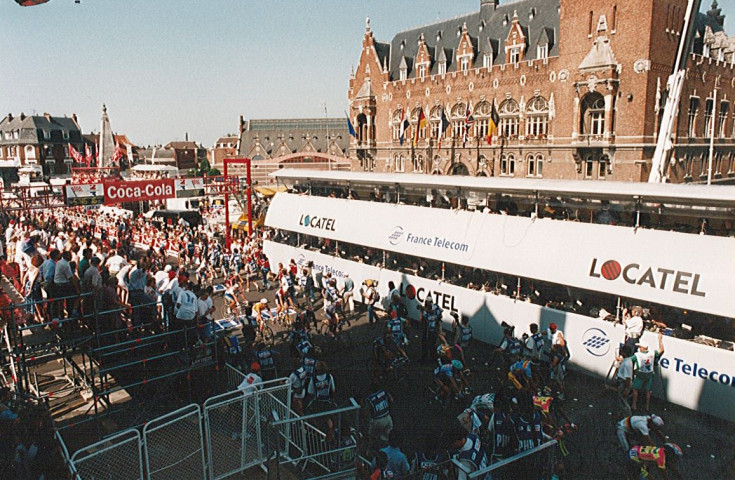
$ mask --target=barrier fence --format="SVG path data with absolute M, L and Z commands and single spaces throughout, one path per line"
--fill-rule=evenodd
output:
M 274 449 L 280 452 L 279 459 L 280 464 L 290 463 L 303 471 L 312 465 L 321 474 L 352 469 L 357 455 L 357 437 L 354 429 L 359 425 L 360 405 L 352 397 L 348 406 L 310 415 L 272 420 L 269 427 L 270 443 Z
M 142 443 L 140 432 L 136 430 L 126 430 L 97 443 L 88 446 L 77 451 L 70 459 L 71 471 L 75 474 L 77 479 L 102 480 L 135 480 L 143 478 Z
M 202 426 L 201 408 L 197 405 L 190 405 L 145 424 L 143 431 L 144 443 L 144 455 L 147 479 L 153 480 L 206 479 L 206 465 Z
M 562 473 L 554 470 L 558 467 L 554 458 L 557 450 L 558 442 L 554 440 L 550 440 L 542 445 L 518 454 L 510 458 L 498 461 L 483 469 L 477 470 L 471 465 L 456 459 L 452 460 L 460 478 L 473 479 L 512 480 L 537 479 L 542 472 L 548 472 L 548 478 L 558 478 L 557 474 Z

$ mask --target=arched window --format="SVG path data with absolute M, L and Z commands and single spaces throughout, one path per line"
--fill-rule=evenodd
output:
M 580 133 L 584 135 L 601 135 L 604 133 L 605 115 L 605 102 L 603 96 L 597 92 L 593 92 L 586 95 L 582 100 L 581 118 Z
M 429 118 L 431 130 L 431 138 L 437 139 L 439 135 L 439 131 L 441 126 L 441 118 L 442 106 L 436 106 L 431 110 Z
M 454 105 L 451 110 L 451 119 L 452 137 L 456 139 L 462 138 L 464 134 L 464 128 L 467 108 L 466 104 L 460 102 Z
M 418 171 L 419 173 L 423 173 L 424 171 L 424 159 L 423 155 L 420 154 L 416 156 L 416 165 L 414 165 L 414 170 Z
M 501 103 L 499 108 L 500 124 L 499 129 L 502 136 L 506 138 L 515 138 L 519 135 L 520 115 L 520 111 L 518 103 L 513 99 L 508 99 Z
M 402 118 L 403 112 L 400 108 L 394 112 L 392 117 L 391 124 L 392 137 L 393 141 L 400 141 L 400 123 Z
M 396 172 L 405 172 L 405 158 L 402 154 L 397 157 L 395 169 Z
M 367 118 L 365 114 L 362 113 L 357 116 L 357 140 L 359 144 L 364 143 L 367 139 Z
M 530 100 L 526 108 L 526 136 L 530 138 L 545 138 L 548 132 L 549 112 L 549 105 L 546 99 L 540 96 L 537 96 Z
M 460 175 L 467 176 L 469 175 L 469 171 L 467 167 L 467 166 L 462 163 L 456 163 L 454 164 L 453 164 L 450 170 L 450 175 Z
M 515 172 L 515 158 L 513 154 L 502 154 L 500 161 L 500 174 L 504 176 L 514 176 Z
M 490 103 L 486 101 L 482 101 L 475 106 L 473 116 L 475 120 L 475 136 L 478 137 L 483 138 L 487 137 L 489 120 L 492 108 Z

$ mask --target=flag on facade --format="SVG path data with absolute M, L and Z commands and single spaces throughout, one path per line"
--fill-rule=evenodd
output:
M 84 162 L 88 168 L 89 167 L 90 167 L 91 162 L 92 164 L 93 157 L 89 144 L 85 144 L 85 155 Z
M 422 107 L 421 107 L 417 120 L 416 128 L 414 136 L 413 146 L 416 147 L 419 139 L 419 135 L 421 130 L 426 128 L 427 120 Z
M 438 136 L 438 144 L 437 144 L 439 151 L 441 148 L 441 143 L 446 131 L 450 124 L 446 115 L 444 108 L 442 106 Z
M 407 117 L 406 116 L 406 112 L 404 109 L 402 112 L 402 117 L 400 121 L 400 130 L 399 137 L 400 145 L 403 145 L 405 138 L 405 134 L 410 125 L 410 123 Z
M 352 123 L 351 122 L 349 117 L 345 111 L 348 130 L 349 135 L 350 135 L 355 138 L 357 138 L 357 134 Z
M 491 110 L 491 114 L 488 122 L 487 139 L 487 143 L 492 146 L 492 138 L 494 134 L 497 130 L 499 126 L 499 122 L 500 120 L 498 112 L 495 103 L 494 99 Z
M 80 153 L 69 143 L 68 146 L 69 156 L 74 159 L 74 160 L 77 164 L 81 164 L 84 163 L 84 158 L 82 154 Z
M 466 143 L 470 134 L 470 131 L 474 124 L 474 118 L 470 109 L 469 103 L 466 110 L 466 115 L 465 122 L 463 140 L 463 149 L 466 145 Z
M 120 160 L 124 155 L 124 151 L 123 150 L 117 142 L 111 159 L 113 167 L 114 166 L 116 166 Z

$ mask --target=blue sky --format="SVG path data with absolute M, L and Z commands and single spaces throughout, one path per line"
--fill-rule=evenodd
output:
M 370 16 L 372 29 L 378 39 L 387 41 L 399 30 L 478 10 L 479 0 L 200 0 L 84 0 L 77 6 L 73 0 L 54 0 L 42 6 L 21 8 L 11 0 L 0 0 L 0 116 L 11 113 L 70 115 L 75 112 L 84 131 L 98 130 L 102 103 L 107 104 L 113 130 L 127 134 L 134 143 L 147 145 L 189 138 L 210 147 L 220 135 L 236 132 L 239 118 L 323 117 L 325 102 L 329 116 L 342 116 L 346 107 L 350 67 L 358 61 L 366 16 Z M 735 0 L 721 0 L 722 11 L 728 15 L 726 29 L 735 32 Z M 712 1 L 703 0 L 707 10 Z

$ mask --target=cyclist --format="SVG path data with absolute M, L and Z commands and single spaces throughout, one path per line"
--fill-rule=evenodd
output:
M 238 297 L 241 295 L 240 286 L 237 282 L 227 287 L 224 293 L 224 299 L 229 310 L 231 314 L 236 314 L 239 310 L 239 306 Z
M 628 458 L 631 462 L 633 471 L 641 471 L 641 478 L 648 474 L 646 467 L 646 463 L 654 463 L 659 470 L 668 478 L 667 471 L 673 473 L 677 479 L 681 477 L 678 466 L 679 461 L 683 454 L 682 450 L 678 445 L 670 443 L 665 443 L 663 447 L 647 446 L 635 446 L 630 449 L 628 453 Z
M 397 359 L 403 359 L 403 361 L 407 361 L 408 357 L 405 351 L 394 340 L 392 334 L 387 330 L 383 335 L 375 339 L 373 343 L 373 356 L 377 364 L 381 370 L 381 374 L 387 373 Z
M 269 303 L 266 298 L 261 298 L 260 302 L 253 304 L 253 315 L 255 319 L 256 319 L 261 329 L 262 328 L 266 320 L 270 318 L 271 314 L 269 307 Z M 265 312 L 265 317 L 263 315 Z
M 280 289 L 283 299 L 284 303 L 284 307 L 289 306 L 293 309 L 294 307 L 294 289 L 293 280 L 289 272 L 285 268 L 281 270 L 281 276 L 280 280 L 281 284 L 281 289 Z
M 623 448 L 625 453 L 629 453 L 631 440 L 636 440 L 636 443 L 646 446 L 654 446 L 656 445 L 651 436 L 652 431 L 662 439 L 666 439 L 661 430 L 664 425 L 663 419 L 656 415 L 647 415 L 645 416 L 629 416 L 624 418 L 618 422 L 616 430 L 618 438 Z
M 315 331 L 318 327 L 318 323 L 315 314 L 311 305 L 306 305 L 305 309 L 299 314 L 297 320 L 302 324 L 305 329 L 309 330 L 309 325 L 313 324 Z
M 510 365 L 507 377 L 519 391 L 524 389 L 530 392 L 534 392 L 536 388 L 531 360 L 520 360 Z
M 394 309 L 391 313 L 391 319 L 387 323 L 387 328 L 393 337 L 395 343 L 402 347 L 406 346 L 408 342 L 407 338 L 404 332 L 404 327 L 406 324 L 406 320 L 399 316 L 397 312 Z
M 463 397 L 461 387 L 467 384 L 462 373 L 463 367 L 459 360 L 448 361 L 434 370 L 434 380 L 440 390 L 433 400 L 441 402 L 447 401 L 453 393 L 455 399 L 459 399 Z
M 338 313 L 339 305 L 339 301 L 332 303 L 325 306 L 325 317 L 324 322 L 329 325 L 329 335 L 332 337 L 336 336 L 337 332 L 341 329 L 341 321 L 340 317 Z

